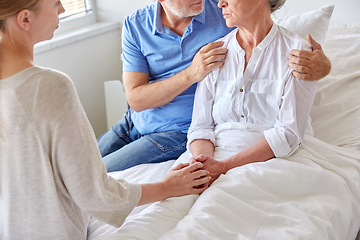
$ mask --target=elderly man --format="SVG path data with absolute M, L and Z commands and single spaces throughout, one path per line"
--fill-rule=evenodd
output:
M 178 158 L 186 149 L 187 133 L 191 121 L 196 83 L 202 80 L 210 71 L 223 65 L 223 61 L 226 57 L 227 49 L 221 47 L 223 42 L 214 42 L 234 29 L 227 27 L 217 0 L 159 0 L 127 16 L 124 23 L 122 38 L 123 60 L 123 81 L 128 102 L 131 107 L 120 121 L 98 139 L 98 144 L 108 172 L 122 170 L 143 163 L 156 163 Z M 317 80 L 327 75 L 330 70 L 330 63 L 317 42 L 311 40 L 312 52 L 294 50 L 289 57 L 292 63 L 291 67 L 295 70 L 293 74 L 298 78 L 306 80 Z

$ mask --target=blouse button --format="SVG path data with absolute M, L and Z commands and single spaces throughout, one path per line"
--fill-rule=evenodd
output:
M 243 92 L 243 89 L 238 90 L 241 92 Z
M 241 115 L 241 118 L 244 118 L 244 115 Z

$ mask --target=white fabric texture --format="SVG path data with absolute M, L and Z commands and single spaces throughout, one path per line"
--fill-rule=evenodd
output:
M 191 240 L 212 239 L 216 240 L 249 239 L 256 240 L 271 239 L 289 240 L 294 239 L 321 239 L 338 240 L 355 239 L 360 223 L 359 188 L 360 152 L 355 150 L 336 147 L 323 142 L 311 136 L 306 135 L 302 145 L 293 155 L 286 159 L 273 159 L 266 162 L 250 164 L 230 170 L 227 174 L 223 175 L 208 189 L 199 197 L 195 195 L 173 198 L 150 205 L 141 212 L 128 218 L 122 227 L 102 235 L 94 236 L 88 239 L 104 240 L 127 239 L 165 240 L 174 239 Z M 222 159 L 229 157 L 237 148 L 236 138 L 232 138 L 233 132 L 239 125 L 241 130 L 242 126 L 236 123 L 232 123 L 231 130 L 224 128 L 216 134 L 217 139 L 227 143 L 228 149 L 215 148 L 215 158 Z M 187 162 L 191 154 L 187 151 L 174 163 Z M 147 171 L 157 164 L 155 164 L 146 166 Z M 128 172 L 134 171 L 129 168 Z
M 325 52 L 332 64 L 332 68 L 329 75 L 317 82 L 318 88 L 317 94 L 314 101 L 314 105 L 311 112 L 313 130 L 316 138 L 337 146 L 357 149 L 360 150 L 360 58 L 360 34 L 354 35 L 343 35 L 336 38 L 330 39 L 325 42 L 323 47 Z
M 281 27 L 274 24 L 268 34 L 254 50 L 245 70 L 245 53 L 236 40 L 237 28 L 220 40 L 224 42 L 223 46 L 229 50 L 223 66 L 212 71 L 198 85 L 195 95 L 192 122 L 188 132 L 188 144 L 197 139 L 207 139 L 216 144 L 214 140 L 214 127 L 219 124 L 230 122 L 236 122 L 262 126 L 264 130 L 257 132 L 261 134 L 258 141 L 265 137 L 276 157 L 284 157 L 297 148 L 301 142 L 306 129 L 311 129 L 309 122 L 309 116 L 316 90 L 316 81 L 303 81 L 295 78 L 292 74 L 292 70 L 288 65 L 288 54 L 293 49 L 301 49 L 310 50 L 310 46 L 303 39 Z
M 272 16 L 274 22 L 297 34 L 301 37 L 305 39 L 307 34 L 311 34 L 314 39 L 321 44 L 323 43 L 326 37 L 327 32 L 329 25 L 330 20 L 333 12 L 334 6 L 332 3 L 321 8 L 315 10 L 300 14 L 287 17 L 279 18 L 276 17 L 276 12 Z
M 360 21 L 359 23 L 345 24 L 336 24 L 329 26 L 329 28 L 327 32 L 326 38 L 338 38 L 340 34 L 341 35 L 347 35 L 356 34 L 360 34 Z
M 141 195 L 141 186 L 137 184 L 130 184 L 123 180 L 118 181 L 108 176 L 98 149 L 94 133 L 81 105 L 72 82 L 66 75 L 52 70 L 35 67 L 30 67 L 9 78 L 0 80 L 0 150 L 0 238 L 8 240 L 30 239 L 54 239 L 75 240 L 86 239 L 88 226 L 91 216 L 113 225 L 119 227 L 138 202 Z

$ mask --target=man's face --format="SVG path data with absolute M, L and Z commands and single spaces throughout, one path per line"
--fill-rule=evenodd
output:
M 165 7 L 174 14 L 179 17 L 191 17 L 200 14 L 203 10 L 203 0 L 165 0 L 163 3 L 164 7 Z

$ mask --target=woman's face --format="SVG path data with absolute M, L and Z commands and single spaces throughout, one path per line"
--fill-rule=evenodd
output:
M 219 0 L 218 7 L 223 9 L 222 10 L 223 16 L 226 21 L 226 25 L 229 27 L 240 26 L 244 24 L 250 20 L 254 20 L 256 16 L 256 12 L 258 8 L 259 4 L 259 0 Z
M 32 27 L 34 30 L 34 37 L 38 40 L 35 42 L 52 39 L 54 31 L 58 28 L 59 20 L 59 15 L 65 11 L 60 0 L 42 0 L 42 1 L 37 10 L 35 10 L 35 16 L 34 21 Z

